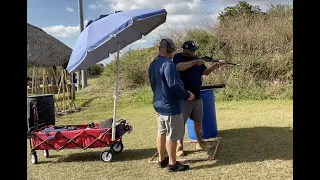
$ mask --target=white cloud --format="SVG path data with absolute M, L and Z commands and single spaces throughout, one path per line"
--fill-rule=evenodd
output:
M 106 6 L 106 2 L 108 1 L 102 1 L 104 0 L 100 1 L 102 0 L 98 1 L 94 2 L 96 3 L 90 4 L 89 3 L 88 8 L 94 10 L 100 8 L 105 8 Z
M 147 42 L 147 40 L 141 39 L 135 42 L 137 44 L 142 44 Z
M 93 9 L 93 10 L 98 8 L 97 5 L 93 4 L 89 4 L 91 5 L 88 5 L 89 9 Z
M 67 37 L 74 36 L 79 34 L 79 27 L 77 26 L 68 26 L 58 25 L 54 25 L 56 26 L 52 26 L 43 28 L 43 30 L 47 32 L 49 34 L 55 37 Z
M 104 0 L 104 3 L 107 2 L 107 6 L 113 11 L 120 10 L 124 10 L 140 8 L 147 8 L 166 9 L 167 13 L 167 18 L 166 23 L 163 24 L 150 33 L 147 37 L 148 40 L 145 43 L 156 40 L 160 35 L 169 35 L 171 30 L 179 31 L 185 29 L 192 28 L 196 26 L 201 26 L 217 19 L 217 15 L 213 12 L 209 10 L 204 1 L 198 0 L 141 0 Z
M 75 36 L 78 36 L 80 33 L 80 25 L 74 26 L 73 26 L 56 25 L 52 26 L 42 28 L 44 31 L 53 36 L 57 38 L 61 37 L 64 38 Z M 84 19 L 84 28 L 88 22 L 87 18 L 85 21 Z
M 66 7 L 66 10 L 69 12 L 74 12 L 74 9 L 72 8 Z

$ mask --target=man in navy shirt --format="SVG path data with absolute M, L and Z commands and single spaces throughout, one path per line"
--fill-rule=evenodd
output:
M 157 115 L 158 127 L 157 146 L 159 157 L 158 165 L 161 169 L 166 167 L 170 171 L 183 171 L 189 169 L 189 165 L 184 165 L 176 161 L 176 154 L 177 142 L 179 139 L 183 139 L 184 133 L 184 123 L 181 110 L 181 100 L 194 100 L 194 95 L 190 92 L 186 91 L 184 88 L 178 72 L 172 60 L 172 54 L 175 50 L 175 45 L 171 39 L 163 39 L 160 41 L 159 54 L 151 63 L 149 69 L 149 75 L 150 83 L 153 93 L 153 106 Z M 169 157 L 164 157 L 164 152 L 166 148 Z
M 196 149 L 208 149 L 212 148 L 212 146 L 204 143 L 202 140 L 202 134 L 201 130 L 203 115 L 203 104 L 202 100 L 200 96 L 200 92 L 202 84 L 202 75 L 207 75 L 211 73 L 214 69 L 226 63 L 223 59 L 207 68 L 204 63 L 205 61 L 194 56 L 195 52 L 198 48 L 193 41 L 185 41 L 182 47 L 183 49 L 183 53 L 178 53 L 173 57 L 173 61 L 177 69 L 180 73 L 181 79 L 183 82 L 185 89 L 191 92 L 195 95 L 195 99 L 191 101 L 182 100 L 182 111 L 184 122 L 185 124 L 189 116 L 194 122 L 194 128 L 197 139 Z M 183 139 L 178 140 L 177 152 L 177 156 L 184 156 L 183 147 Z

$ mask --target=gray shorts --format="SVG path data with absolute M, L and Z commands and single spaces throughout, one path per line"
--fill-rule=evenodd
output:
M 176 141 L 184 138 L 184 125 L 183 118 L 182 114 L 180 114 L 172 116 L 165 116 L 158 114 L 157 113 L 158 128 L 158 132 L 161 136 L 162 135 L 166 134 L 168 142 L 169 141 Z
M 182 100 L 181 104 L 183 119 L 184 119 L 184 123 L 186 123 L 188 118 L 189 118 L 195 122 L 197 122 L 201 123 L 203 119 L 203 103 L 202 99 L 195 99 L 190 101 L 186 100 Z

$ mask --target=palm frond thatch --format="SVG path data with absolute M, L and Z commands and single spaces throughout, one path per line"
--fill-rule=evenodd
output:
M 46 33 L 46 32 L 39 28 L 28 23 L 27 24 L 27 64 L 30 68 L 30 66 L 37 67 L 43 67 L 62 66 L 67 63 L 71 55 L 72 51 L 72 49 L 52 36 Z

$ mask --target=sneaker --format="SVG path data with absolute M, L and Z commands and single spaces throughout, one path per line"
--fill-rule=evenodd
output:
M 169 165 L 167 166 L 167 170 L 170 172 L 185 171 L 191 168 L 189 167 L 191 166 L 182 164 L 179 162 L 177 162 L 173 165 Z
M 196 145 L 196 149 L 199 150 L 208 150 L 213 149 L 214 146 L 211 144 L 207 144 L 204 142 L 200 143 L 197 143 Z
M 168 166 L 169 162 L 169 157 L 166 156 L 164 159 L 165 160 L 159 161 L 158 162 L 158 167 L 160 168 L 164 168 Z

